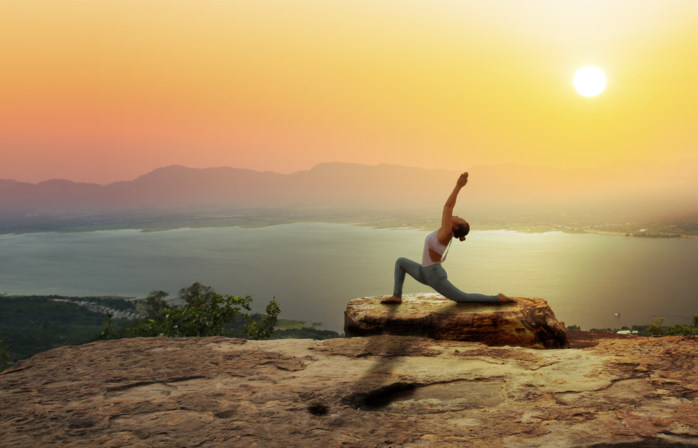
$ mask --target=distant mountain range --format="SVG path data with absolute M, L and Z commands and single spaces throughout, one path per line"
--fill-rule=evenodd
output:
M 9 214 L 111 212 L 129 210 L 162 210 L 182 208 L 294 206 L 389 206 L 394 207 L 439 205 L 445 201 L 461 172 L 454 170 L 433 170 L 385 164 L 373 166 L 344 163 L 322 163 L 309 170 L 296 172 L 288 175 L 227 167 L 201 169 L 172 166 L 157 169 L 134 180 L 101 185 L 56 179 L 33 184 L 0 179 L 0 216 Z M 698 158 L 668 164 L 638 163 L 621 161 L 600 167 L 568 170 L 507 164 L 494 166 L 478 166 L 469 169 L 470 181 L 458 200 L 473 205 L 522 206 L 587 202 L 637 201 L 641 204 L 698 208 Z

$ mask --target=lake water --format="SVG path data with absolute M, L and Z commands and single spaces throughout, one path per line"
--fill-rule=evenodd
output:
M 394 261 L 402 256 L 421 262 L 423 240 L 429 232 L 414 230 L 380 230 L 342 224 L 299 223 L 254 229 L 234 228 L 182 229 L 151 233 L 129 230 L 76 233 L 42 233 L 0 236 L 0 292 L 11 294 L 107 295 L 142 296 L 153 290 L 164 290 L 175 296 L 179 289 L 198 281 L 223 294 L 254 296 L 253 309 L 260 312 L 274 295 L 282 310 L 281 317 L 323 323 L 322 328 L 343 332 L 343 312 L 349 299 L 392 293 Z M 522 234 L 505 231 L 472 232 L 465 243 L 454 241 L 444 266 L 452 283 L 467 292 L 546 298 L 559 320 L 587 329 L 648 323 L 652 317 L 666 317 L 665 323 L 689 323 L 698 310 L 698 239 L 641 239 L 589 234 Z M 407 276 L 404 293 L 430 291 Z

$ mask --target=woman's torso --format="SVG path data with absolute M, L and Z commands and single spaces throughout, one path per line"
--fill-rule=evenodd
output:
M 439 242 L 437 237 L 438 229 L 427 236 L 425 240 L 423 253 L 422 266 L 425 267 L 433 265 L 445 261 L 446 257 L 442 256 L 446 250 L 448 246 Z M 438 261 L 434 261 L 435 258 Z

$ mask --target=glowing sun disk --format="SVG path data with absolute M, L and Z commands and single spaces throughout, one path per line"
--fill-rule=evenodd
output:
M 606 78 L 603 72 L 599 68 L 592 66 L 586 66 L 579 69 L 574 76 L 574 85 L 577 91 L 581 94 L 588 97 L 595 96 L 602 92 L 606 85 Z

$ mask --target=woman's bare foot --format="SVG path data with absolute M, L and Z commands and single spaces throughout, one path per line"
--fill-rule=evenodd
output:
M 516 303 L 516 300 L 505 295 L 501 293 L 499 293 L 498 296 L 498 303 Z
M 392 296 L 388 298 L 382 299 L 380 303 L 385 304 L 398 304 L 402 303 L 402 297 L 396 296 Z

